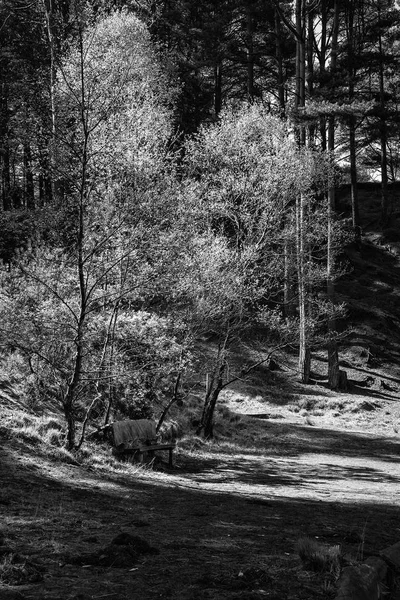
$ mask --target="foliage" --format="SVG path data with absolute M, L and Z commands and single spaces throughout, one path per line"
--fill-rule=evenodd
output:
M 149 38 L 143 25 L 133 16 L 114 14 L 92 27 L 81 31 L 78 48 L 72 48 L 60 71 L 57 89 L 57 151 L 58 183 L 64 197 L 63 214 L 66 218 L 57 242 L 51 248 L 39 243 L 8 270 L 2 272 L 4 293 L 3 344 L 19 349 L 25 356 L 42 392 L 62 401 L 68 424 L 70 449 L 75 445 L 75 420 L 86 422 L 104 390 L 122 374 L 127 390 L 135 390 L 145 378 L 140 372 L 147 360 L 150 364 L 162 360 L 167 374 L 172 368 L 164 356 L 139 358 L 122 333 L 131 327 L 135 336 L 135 318 L 124 315 L 124 308 L 135 305 L 148 294 L 160 264 L 153 268 L 152 255 L 160 242 L 160 224 L 168 213 L 170 204 L 164 195 L 168 169 L 163 157 L 169 133 L 166 87 L 151 51 Z M 155 373 L 147 366 L 149 380 Z M 144 339 L 136 344 L 147 345 Z M 128 369 L 132 373 L 126 382 Z
M 183 193 L 194 231 L 195 251 L 190 254 L 191 268 L 184 268 L 180 289 L 190 300 L 192 320 L 197 322 L 198 331 L 211 335 L 217 344 L 215 362 L 210 371 L 201 425 L 212 435 L 212 416 L 220 391 L 232 381 L 227 377 L 230 346 L 245 341 L 250 330 L 257 325 L 264 335 L 264 350 L 268 359 L 270 350 L 293 341 L 293 334 L 300 328 L 296 314 L 289 321 L 277 307 L 282 301 L 288 266 L 285 247 L 293 246 L 290 271 L 294 286 L 299 282 L 298 261 L 302 261 L 302 276 L 307 283 L 309 306 L 305 327 L 309 338 L 320 332 L 333 310 L 327 300 L 319 301 L 316 291 L 327 278 L 326 251 L 329 220 L 326 199 L 329 178 L 333 178 L 329 156 L 305 149 L 299 149 L 285 124 L 255 104 L 223 111 L 218 123 L 204 127 L 185 144 L 185 175 Z M 296 241 L 297 200 L 300 196 L 306 199 L 307 209 L 303 216 L 304 248 L 300 251 Z M 330 241 L 333 247 L 338 240 L 337 233 Z M 195 282 L 191 275 L 194 268 L 197 274 Z

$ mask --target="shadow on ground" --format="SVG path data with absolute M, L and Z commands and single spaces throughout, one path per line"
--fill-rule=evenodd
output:
M 268 596 L 274 600 L 285 598 L 308 600 L 331 597 L 334 590 L 327 574 L 304 571 L 296 553 L 296 544 L 301 537 L 310 536 L 330 544 L 340 544 L 345 552 L 355 557 L 379 550 L 400 540 L 400 509 L 394 498 L 383 503 L 378 491 L 366 501 L 352 490 L 339 501 L 323 496 L 328 490 L 349 480 L 361 490 L 372 483 L 398 487 L 398 477 L 386 472 L 384 460 L 373 466 L 355 464 L 353 458 L 387 457 L 400 446 L 344 433 L 328 432 L 324 442 L 322 431 L 307 432 L 308 458 L 301 460 L 300 454 L 306 450 L 305 440 L 289 459 L 240 453 L 234 458 L 216 447 L 214 457 L 196 459 L 202 470 L 189 470 L 189 461 L 183 453 L 177 457 L 177 468 L 169 474 L 101 475 L 76 466 L 52 463 L 40 458 L 38 450 L 22 453 L 20 445 L 4 441 L 0 454 L 0 502 L 5 540 L 12 551 L 39 563 L 45 575 L 41 582 L 23 584 L 19 589 L 28 600 L 65 600 L 65 589 L 71 598 L 85 600 L 110 597 L 119 600 L 170 598 L 179 600 L 240 598 L 246 600 Z M 129 567 L 119 568 L 71 564 L 71 557 L 100 551 L 121 531 L 139 536 L 158 550 L 158 554 L 142 557 Z M 341 449 L 342 457 L 353 462 L 337 465 L 329 455 L 328 472 L 324 476 L 319 452 L 331 452 L 332 443 Z M 252 578 L 242 576 L 250 570 L 258 575 Z M 317 459 L 316 464 L 308 459 L 314 452 Z

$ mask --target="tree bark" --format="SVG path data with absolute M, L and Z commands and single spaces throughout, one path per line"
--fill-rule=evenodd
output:
M 281 26 L 279 14 L 277 9 L 275 6 L 275 46 L 277 70 L 277 82 L 278 94 L 280 113 L 282 117 L 285 115 L 285 96 L 284 79 L 283 56 L 282 45 L 281 41 L 282 37 Z
M 335 186 L 333 178 L 330 177 L 328 192 L 328 201 L 327 205 L 328 225 L 327 258 L 327 296 L 329 301 L 334 302 L 334 284 L 333 277 L 334 263 L 332 243 L 332 221 L 335 211 Z M 336 319 L 330 318 L 328 322 L 328 333 L 329 337 L 328 348 L 328 384 L 331 389 L 337 389 L 339 384 L 339 363 L 338 346 L 334 338 L 336 330 Z M 332 32 L 330 69 L 331 76 L 335 76 L 337 65 L 339 18 L 339 5 L 338 0 L 334 1 L 334 10 Z M 335 141 L 335 118 L 332 114 L 328 120 L 328 149 L 333 166 L 334 159 Z
M 350 157 L 350 176 L 351 196 L 352 218 L 352 222 L 354 230 L 359 226 L 359 210 L 358 187 L 357 167 L 356 148 L 356 125 L 354 116 L 350 114 L 349 121 L 349 135 Z
M 32 161 L 31 148 L 29 143 L 25 141 L 24 148 L 24 163 L 25 185 L 25 204 L 26 208 L 31 209 L 35 209 L 34 185 L 34 181 L 32 169 Z
M 311 363 L 311 354 L 308 346 L 307 333 L 306 301 L 307 301 L 305 274 L 305 234 L 304 230 L 305 224 L 305 203 L 303 194 L 300 194 L 296 201 L 297 256 L 298 298 L 299 296 L 299 356 L 298 367 L 300 380 L 306 384 L 309 382 Z
M 335 341 L 331 341 L 328 348 L 328 384 L 331 390 L 336 390 L 339 388 L 339 359 L 337 345 Z
M 225 362 L 221 356 L 220 362 L 215 380 L 208 393 L 208 397 L 204 407 L 201 422 L 201 428 L 206 439 L 209 439 L 213 437 L 213 429 L 215 409 L 219 395 L 224 386 L 223 382 L 223 378 L 225 370 Z
M 354 115 L 350 115 L 348 120 L 349 136 L 350 170 L 351 201 L 352 211 L 352 223 L 355 230 L 359 225 L 358 185 L 357 176 L 356 141 L 356 120 Z M 354 80 L 356 73 L 354 50 L 354 29 L 355 9 L 352 2 L 350 2 L 348 8 L 347 40 L 348 46 L 347 63 L 348 85 L 348 92 L 350 103 L 354 98 Z
M 56 171 L 57 165 L 57 138 L 56 107 L 55 96 L 56 74 L 56 48 L 53 30 L 54 12 L 53 0 L 42 0 L 46 24 L 47 36 L 50 53 L 50 73 L 49 71 L 51 121 L 50 162 L 50 174 L 51 196 L 53 200 L 57 200 L 58 191 Z
M 255 96 L 254 77 L 254 17 L 251 5 L 248 1 L 246 4 L 246 41 L 247 63 L 247 96 L 250 103 L 254 101 Z
M 296 0 L 295 10 L 296 24 L 296 85 L 295 106 L 297 114 L 300 108 L 305 107 L 305 77 L 306 71 L 305 64 L 306 62 L 304 20 L 304 0 Z M 305 128 L 299 124 L 299 145 L 305 145 L 306 139 Z
M 382 35 L 380 27 L 380 19 L 381 17 L 380 4 L 378 1 L 378 9 L 379 31 L 378 41 L 379 51 L 379 80 L 380 102 L 380 134 L 381 156 L 381 220 L 383 225 L 387 224 L 388 216 L 389 203 L 388 188 L 387 148 L 387 134 L 386 111 L 385 93 L 384 84 L 384 63 L 382 41 Z
M 219 61 L 214 68 L 214 108 L 215 114 L 217 118 L 222 108 L 222 65 Z
M 1 147 L 2 165 L 2 198 L 3 210 L 7 211 L 12 208 L 11 190 L 10 159 L 9 132 L 9 127 L 8 120 L 9 116 L 8 99 L 8 86 L 6 83 L 2 83 L 1 90 L 1 113 L 0 117 L 1 121 L 1 141 L 2 149 Z

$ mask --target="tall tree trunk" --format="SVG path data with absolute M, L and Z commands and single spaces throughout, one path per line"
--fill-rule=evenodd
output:
M 246 40 L 247 62 L 247 96 L 249 102 L 253 102 L 255 97 L 254 76 L 254 17 L 252 7 L 250 2 L 246 2 Z
M 356 137 L 356 120 L 354 115 L 350 115 L 348 120 L 349 138 L 350 168 L 351 201 L 352 211 L 352 221 L 355 232 L 359 226 L 358 184 L 357 177 Z M 348 92 L 350 103 L 354 98 L 354 80 L 356 73 L 354 49 L 355 8 L 353 2 L 350 2 L 348 8 L 347 42 L 348 44 L 347 67 L 348 81 Z
M 277 70 L 277 84 L 279 104 L 280 112 L 281 116 L 285 116 L 285 104 L 284 71 L 283 63 L 282 38 L 281 26 L 279 12 L 275 6 L 275 47 Z
M 79 30 L 80 87 L 80 122 L 82 137 L 82 143 L 80 159 L 79 190 L 78 203 L 79 211 L 78 215 L 76 244 L 77 274 L 80 298 L 80 302 L 75 335 L 75 353 L 73 367 L 64 402 L 64 411 L 66 416 L 68 428 L 67 435 L 67 445 L 70 450 L 75 449 L 75 436 L 76 432 L 75 413 L 76 404 L 81 392 L 82 380 L 83 375 L 86 331 L 89 295 L 88 288 L 88 280 L 85 273 L 85 259 L 84 255 L 85 239 L 85 213 L 90 192 L 90 184 L 88 180 L 89 142 L 90 132 L 88 128 L 86 90 L 86 83 L 84 67 L 85 54 L 83 44 L 83 32 L 77 6 L 75 6 L 75 17 Z
M 314 11 L 312 7 L 308 7 L 307 22 L 307 38 L 305 44 L 306 44 L 307 64 L 307 73 L 306 80 L 308 97 L 312 99 L 314 92 L 314 45 L 315 41 L 314 36 Z M 311 123 L 308 127 L 308 134 L 309 146 L 313 148 L 315 137 L 315 125 Z M 305 97 L 304 102 L 305 104 Z
M 213 426 L 215 409 L 219 395 L 224 386 L 223 379 L 225 371 L 225 363 L 223 353 L 219 356 L 219 363 L 217 367 L 217 372 L 214 377 L 209 389 L 206 392 L 206 399 L 203 410 L 200 429 L 207 440 L 213 437 Z
M 49 147 L 50 141 L 49 143 L 48 136 L 43 136 L 43 131 L 40 127 L 38 134 L 39 141 L 38 146 L 38 155 L 39 177 L 39 205 L 42 206 L 52 204 L 52 187 L 51 164 L 51 150 Z
M 328 192 L 327 212 L 328 216 L 327 270 L 327 295 L 329 301 L 334 302 L 334 283 L 332 277 L 334 265 L 332 242 L 332 220 L 334 216 L 336 203 L 335 196 L 335 186 L 333 178 L 330 177 Z M 339 356 L 337 343 L 335 339 L 336 325 L 335 319 L 331 318 L 328 322 L 328 384 L 331 389 L 337 389 L 339 384 Z M 331 76 L 335 76 L 337 65 L 338 41 L 339 19 L 339 1 L 335 0 L 334 5 L 334 10 L 332 32 L 330 70 Z M 330 115 L 328 119 L 328 149 L 333 166 L 334 160 L 335 138 L 335 119 L 334 115 Z
M 384 62 L 382 42 L 382 35 L 380 25 L 381 13 L 380 8 L 380 4 L 378 1 L 379 38 L 378 36 L 379 54 L 379 79 L 380 101 L 380 134 L 381 156 L 381 220 L 383 225 L 387 224 L 388 216 L 389 203 L 388 190 L 388 179 L 387 156 L 387 134 L 386 111 L 384 80 Z
M 8 86 L 6 83 L 2 83 L 1 90 L 1 112 L 0 116 L 1 130 L 1 151 L 2 163 L 1 167 L 2 177 L 2 198 L 3 210 L 9 210 L 12 208 L 11 189 L 10 157 L 9 132 L 9 125 L 8 120 L 9 116 L 8 97 Z
M 354 116 L 350 114 L 349 121 L 349 132 L 350 166 L 350 176 L 351 196 L 352 218 L 352 223 L 355 232 L 359 226 L 359 210 L 358 187 L 357 167 L 356 146 L 356 121 Z
M 321 7 L 321 21 L 320 26 L 321 30 L 320 37 L 320 55 L 319 59 L 320 73 L 321 81 L 325 80 L 327 52 L 327 40 L 328 9 L 326 0 L 323 0 Z M 321 150 L 325 151 L 327 147 L 327 133 L 326 129 L 327 123 L 327 119 L 325 115 L 321 115 L 319 121 L 319 125 L 321 141 Z
M 305 106 L 305 64 L 306 54 L 305 50 L 304 5 L 304 0 L 296 0 L 295 10 L 296 24 L 296 82 L 295 103 L 296 111 Z M 304 146 L 306 139 L 304 126 L 299 126 L 299 144 Z
M 10 210 L 13 206 L 11 195 L 11 186 L 10 163 L 10 152 L 8 136 L 3 139 L 3 148 L 2 181 L 2 188 L 3 208 L 5 211 Z
M 293 245 L 293 241 L 287 237 L 284 242 L 284 277 L 283 288 L 284 314 L 286 319 L 289 320 L 295 316 L 296 302 L 297 292 L 295 288 L 295 272 L 296 268 L 295 264 L 295 249 Z
M 25 188 L 24 192 L 25 198 L 25 206 L 29 209 L 35 209 L 34 187 L 34 183 L 32 167 L 32 161 L 31 148 L 29 142 L 25 142 L 24 147 L 24 162 Z
M 53 29 L 54 19 L 54 0 L 42 0 L 46 24 L 46 28 L 50 54 L 50 73 L 49 71 L 51 122 L 50 162 L 50 174 L 51 196 L 53 200 L 57 199 L 58 194 L 57 177 L 56 173 L 57 169 L 57 134 L 56 111 L 55 95 L 56 75 L 56 48 Z
M 222 108 L 222 65 L 220 60 L 214 67 L 214 108 L 215 114 L 217 118 Z
M 304 197 L 301 193 L 296 200 L 296 237 L 298 292 L 299 314 L 299 372 L 300 380 L 304 383 L 308 383 L 310 374 L 310 367 L 311 355 L 308 346 L 306 324 L 306 304 L 307 300 L 305 276 L 305 214 Z M 305 71 L 306 53 L 305 51 L 304 0 L 296 0 L 295 8 L 296 28 L 296 95 L 295 102 L 296 110 L 305 106 Z M 299 131 L 299 145 L 304 146 L 306 142 L 305 127 L 300 124 Z
M 296 200 L 297 263 L 298 288 L 299 306 L 299 361 L 298 365 L 300 381 L 307 384 L 309 382 L 311 362 L 311 356 L 310 349 L 308 345 L 307 334 L 307 323 L 306 304 L 307 300 L 305 266 L 305 222 L 305 202 L 303 194 L 300 194 Z
M 336 321 L 332 316 L 328 321 L 328 384 L 331 389 L 337 389 L 339 384 L 339 358 L 337 342 L 335 338 L 336 328 Z M 327 290 L 327 296 L 329 301 L 334 302 L 334 283 L 333 279 L 334 263 L 334 259 L 332 233 L 332 229 L 334 213 L 331 203 L 331 197 L 328 191 L 327 206 L 327 219 L 328 223 L 327 227 L 328 231 L 327 250 L 327 278 L 326 282 Z M 329 192 L 332 188 L 332 184 L 329 188 Z

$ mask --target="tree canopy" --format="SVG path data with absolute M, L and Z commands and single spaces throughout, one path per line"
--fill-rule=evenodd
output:
M 207 371 L 209 383 L 200 410 L 200 430 L 209 437 L 218 394 L 231 379 L 230 354 L 232 346 L 252 343 L 262 330 L 265 356 L 289 343 L 299 349 L 299 375 L 306 382 L 309 376 L 309 356 L 313 347 L 329 347 L 334 366 L 335 318 L 344 308 L 336 304 L 332 287 L 337 271 L 336 255 L 346 239 L 335 211 L 335 187 L 339 178 L 351 184 L 353 232 L 359 228 L 358 184 L 361 178 L 378 178 L 382 188 L 382 224 L 389 216 L 387 185 L 397 177 L 399 128 L 397 78 L 399 10 L 392 0 L 296 2 L 245 0 L 168 1 L 4 0 L 0 5 L 1 153 L 1 257 L 0 338 L 2 352 L 15 354 L 27 375 L 27 394 L 58 402 L 66 417 L 68 446 L 73 449 L 83 442 L 87 425 L 106 422 L 115 415 L 161 415 L 196 371 Z M 215 346 L 214 360 L 199 367 L 195 354 L 200 338 Z

